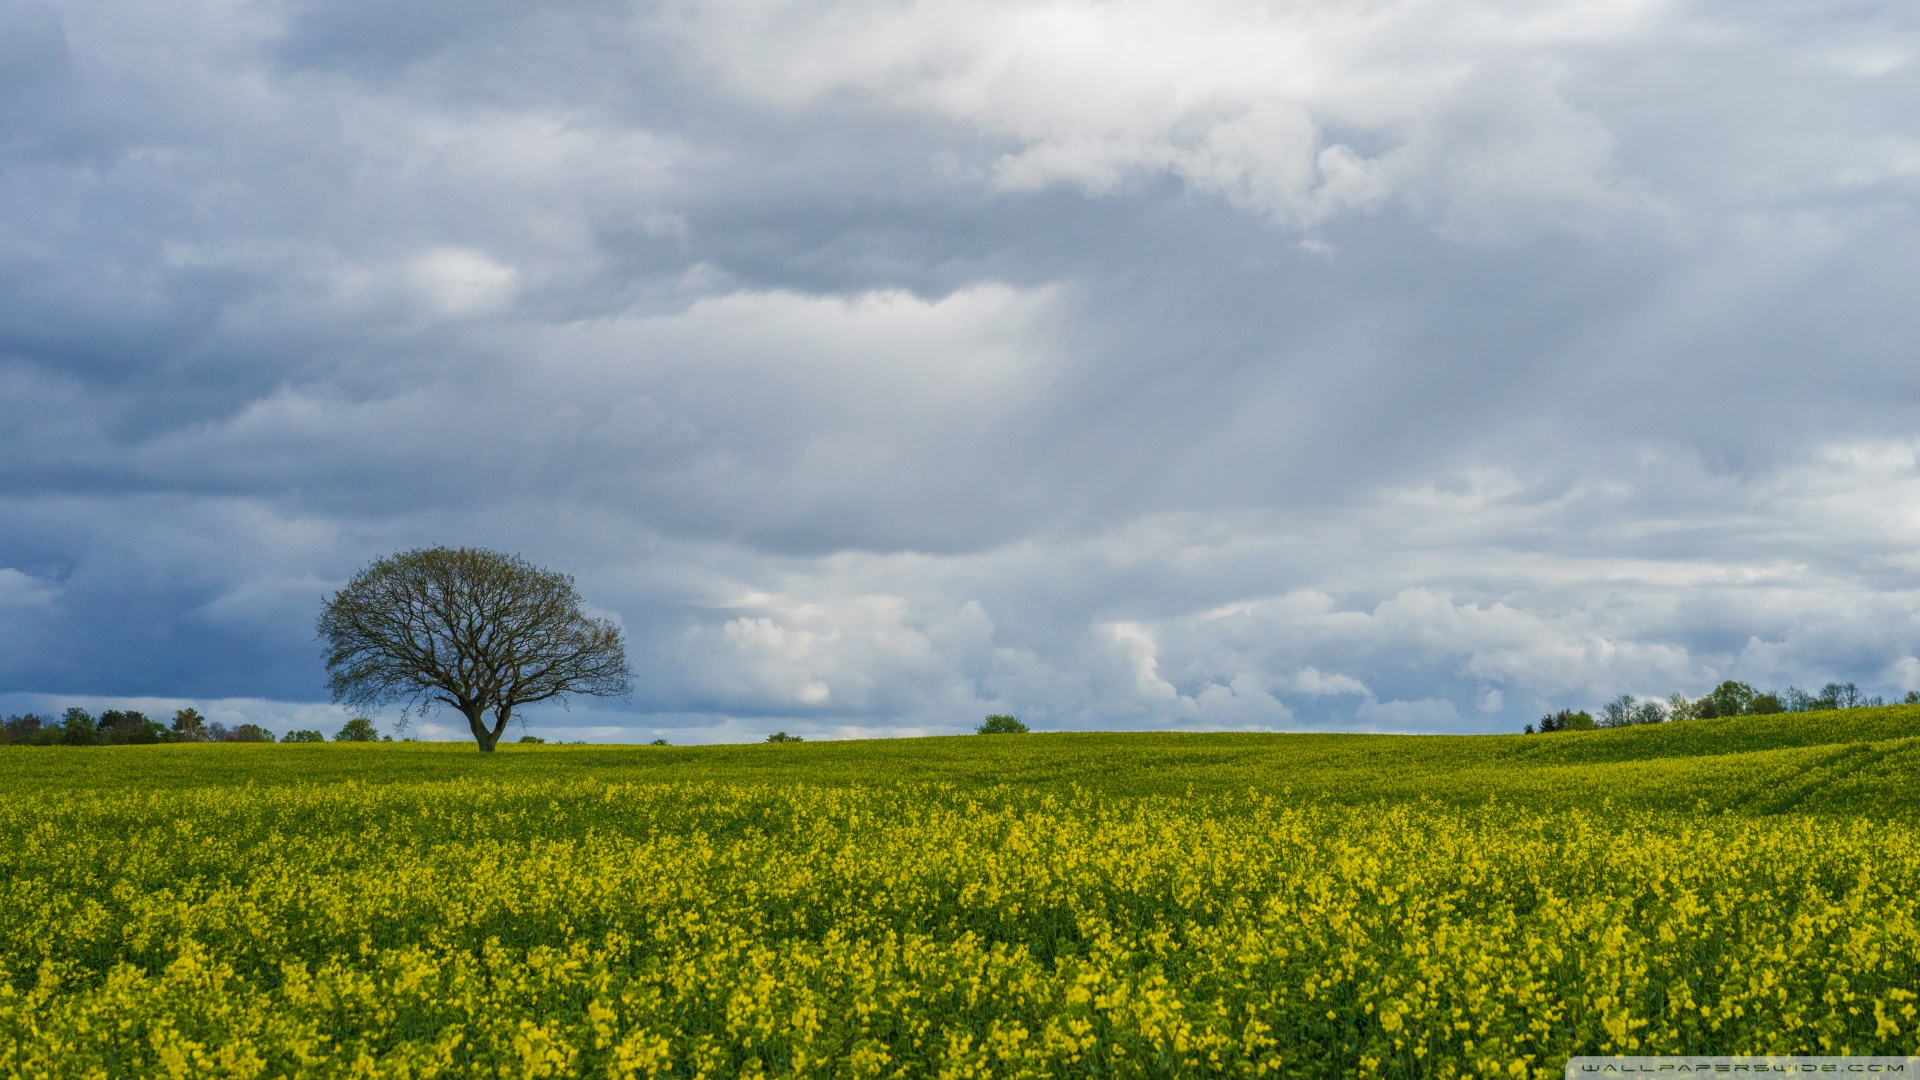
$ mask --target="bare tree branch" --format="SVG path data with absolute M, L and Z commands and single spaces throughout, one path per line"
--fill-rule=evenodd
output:
M 443 704 L 463 714 L 483 752 L 493 750 L 516 707 L 573 696 L 625 696 L 631 677 L 620 629 L 609 621 L 587 617 L 570 576 L 538 568 L 519 557 L 478 549 L 443 547 L 406 552 L 372 563 L 325 603 L 318 623 L 333 701 L 359 707 L 403 702 L 409 710 Z

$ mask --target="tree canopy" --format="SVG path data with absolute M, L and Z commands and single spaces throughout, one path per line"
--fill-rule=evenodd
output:
M 447 706 L 465 716 L 481 750 L 492 752 L 516 708 L 575 695 L 622 696 L 631 680 L 621 630 L 610 621 L 587 616 L 571 577 L 538 567 L 519 557 L 480 549 L 438 547 L 400 553 L 370 564 L 326 602 L 318 623 L 333 701 L 356 707 L 402 702 L 407 709 Z

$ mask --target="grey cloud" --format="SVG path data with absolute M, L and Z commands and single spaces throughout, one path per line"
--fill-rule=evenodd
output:
M 311 629 L 318 598 L 368 558 L 412 543 L 492 543 L 565 568 L 630 630 L 643 675 L 634 711 L 552 717 L 558 729 L 746 736 L 761 722 L 822 734 L 946 730 L 1003 707 L 1055 724 L 1512 729 L 1535 708 L 1747 678 L 1778 683 L 1848 677 L 1893 692 L 1920 678 L 1903 506 L 1911 505 L 1915 238 L 1914 19 L 1901 8 L 1551 6 L 1524 26 L 1428 4 L 1320 39 L 1311 71 L 1218 49 L 1287 37 L 1268 9 L 1111 4 L 1081 40 L 1020 35 L 1035 5 L 305 6 L 123 11 L 80 2 L 0 8 L 0 630 L 10 638 L 0 693 L 317 700 Z M 1083 47 L 1104 35 L 1163 43 L 1147 54 Z

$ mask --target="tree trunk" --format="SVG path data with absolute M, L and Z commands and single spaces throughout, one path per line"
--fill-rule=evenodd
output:
M 484 721 L 484 707 L 476 705 L 472 707 L 464 707 L 460 710 L 469 719 L 470 730 L 476 739 L 480 751 L 484 753 L 494 752 L 499 733 L 497 729 L 490 731 Z

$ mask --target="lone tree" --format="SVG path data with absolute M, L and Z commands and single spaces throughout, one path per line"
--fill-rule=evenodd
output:
M 534 566 L 522 558 L 480 549 L 439 547 L 401 553 L 369 565 L 326 602 L 318 623 L 333 701 L 354 707 L 400 702 L 410 709 L 444 705 L 465 715 L 482 752 L 492 752 L 517 707 L 548 700 L 565 701 L 570 695 L 623 696 L 630 678 L 621 631 L 609 621 L 587 617 L 571 577 Z

